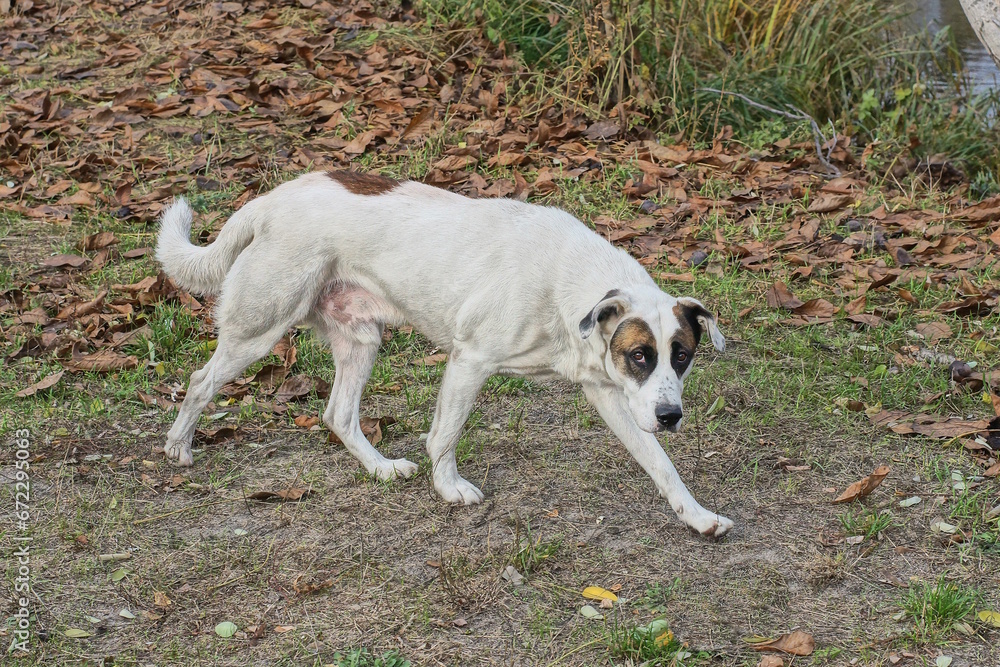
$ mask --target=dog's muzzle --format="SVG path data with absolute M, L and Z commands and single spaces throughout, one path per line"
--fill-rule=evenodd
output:
M 683 415 L 681 408 L 673 405 L 659 405 L 655 410 L 655 414 L 658 426 L 658 431 L 667 430 L 671 432 L 676 432 Z

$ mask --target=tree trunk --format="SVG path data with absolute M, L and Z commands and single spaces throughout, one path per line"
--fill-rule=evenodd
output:
M 1000 68 L 1000 0 L 960 0 L 963 9 L 978 38 L 986 48 L 996 63 Z

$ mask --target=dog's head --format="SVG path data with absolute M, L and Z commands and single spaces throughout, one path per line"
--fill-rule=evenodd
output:
M 664 430 L 678 431 L 683 416 L 682 397 L 683 381 L 690 370 L 695 352 L 703 332 L 707 332 L 715 348 L 721 352 L 725 346 L 725 340 L 718 328 L 714 315 L 695 299 L 671 297 L 658 289 L 650 288 L 609 291 L 580 322 L 580 333 L 584 339 L 599 335 L 603 344 L 604 364 L 608 377 L 624 390 L 630 412 L 640 428 L 648 432 Z

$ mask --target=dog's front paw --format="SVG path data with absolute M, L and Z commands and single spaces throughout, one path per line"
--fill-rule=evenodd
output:
M 191 443 L 168 439 L 164 451 L 167 459 L 173 461 L 182 466 L 189 466 L 193 465 L 193 457 L 191 449 Z
M 703 535 L 718 538 L 726 534 L 734 525 L 733 521 L 721 515 L 711 514 L 709 520 L 698 527 L 692 526 L 696 530 Z
M 707 510 L 696 504 L 692 507 L 684 505 L 676 510 L 677 516 L 693 530 L 703 535 L 718 538 L 726 534 L 734 525 L 733 521 L 723 516 Z
M 451 503 L 460 503 L 468 505 L 481 503 L 484 499 L 484 495 L 477 487 L 461 477 L 456 477 L 455 481 L 448 483 L 439 483 L 434 486 L 444 500 Z
M 399 478 L 409 478 L 418 472 L 418 466 L 404 458 L 392 460 L 386 460 L 385 463 L 377 464 L 373 473 L 377 478 L 383 481 L 390 481 Z

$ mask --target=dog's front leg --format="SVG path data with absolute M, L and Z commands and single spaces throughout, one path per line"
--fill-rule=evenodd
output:
M 474 504 L 482 502 L 483 494 L 477 487 L 458 475 L 455 452 L 463 428 L 474 405 L 478 392 L 491 373 L 474 360 L 454 354 L 445 370 L 433 421 L 428 435 L 427 450 L 432 462 L 432 472 L 434 488 L 447 502 Z
M 694 499 L 680 478 L 675 468 L 655 436 L 640 429 L 629 413 L 624 396 L 618 390 L 594 385 L 584 385 L 584 393 L 611 429 L 618 437 L 636 460 L 652 479 L 661 495 L 665 497 L 679 518 L 690 527 L 705 535 L 722 536 L 733 526 L 733 522 L 727 518 L 705 509 Z

